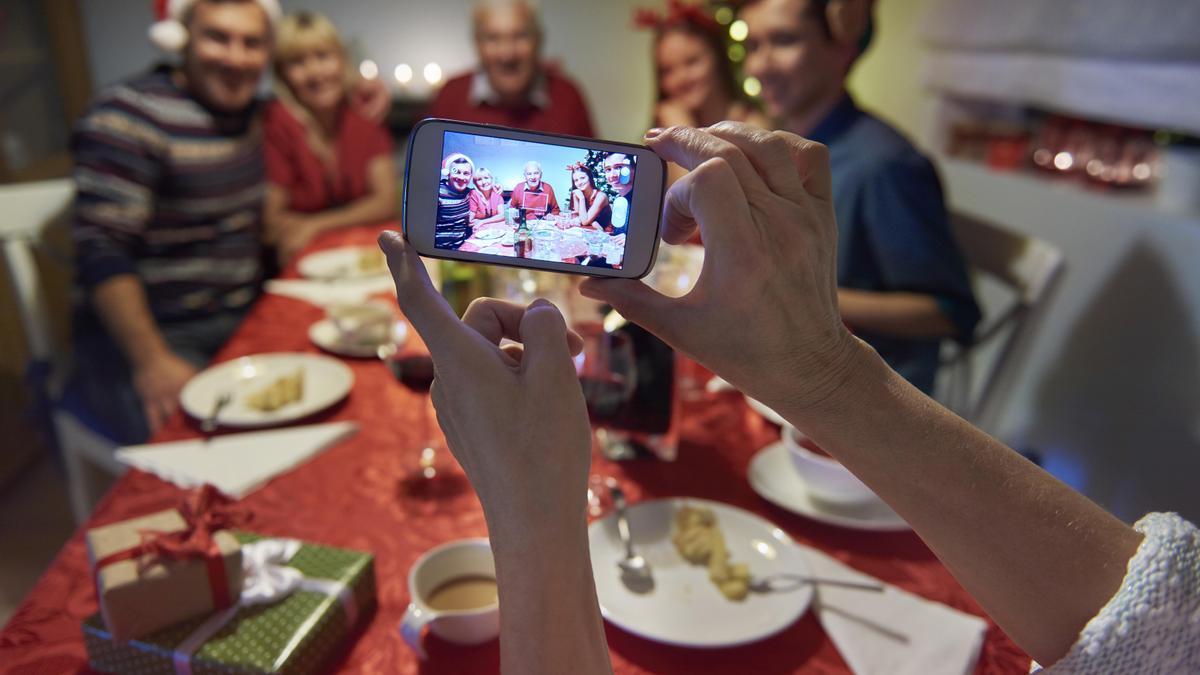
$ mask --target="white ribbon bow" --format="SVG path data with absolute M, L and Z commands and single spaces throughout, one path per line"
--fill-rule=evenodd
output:
M 215 614 L 195 629 L 172 653 L 176 672 L 180 675 L 191 675 L 191 658 L 197 650 L 231 620 L 244 607 L 278 602 L 297 590 L 316 592 L 335 597 L 343 607 L 348 625 L 352 626 L 357 622 L 358 611 L 351 588 L 345 583 L 333 580 L 310 578 L 287 564 L 303 545 L 297 540 L 277 538 L 261 540 L 242 546 L 243 587 L 239 601 L 232 606 Z

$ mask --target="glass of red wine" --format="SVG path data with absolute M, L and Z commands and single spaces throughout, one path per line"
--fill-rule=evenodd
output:
M 584 340 L 584 348 L 576 358 L 576 368 L 584 394 L 590 420 L 596 437 L 604 454 L 610 456 L 623 454 L 617 445 L 609 442 L 605 427 L 625 415 L 637 386 L 637 367 L 632 341 L 627 334 L 606 332 L 600 322 L 584 322 L 575 324 L 574 329 Z
M 421 395 L 421 422 L 422 446 L 415 478 L 419 480 L 429 481 L 437 477 L 435 444 L 431 428 L 430 400 L 429 393 L 435 378 L 435 372 L 432 359 L 428 354 L 418 353 L 411 353 L 395 356 L 394 352 L 387 354 L 381 349 L 380 358 L 387 364 L 393 375 L 402 385 L 411 391 Z

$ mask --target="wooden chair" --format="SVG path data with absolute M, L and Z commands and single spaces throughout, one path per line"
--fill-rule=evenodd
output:
M 969 421 L 987 431 L 995 432 L 999 403 L 1003 393 L 1011 384 L 1022 353 L 1026 351 L 1064 264 L 1062 252 L 1054 245 L 963 214 L 951 214 L 951 224 L 966 259 L 983 315 L 972 344 L 965 348 L 950 346 L 945 350 L 937 382 L 938 399 Z
M 76 521 L 81 523 L 86 519 L 98 497 L 94 470 L 99 468 L 106 477 L 117 476 L 126 469 L 114 459 L 115 444 L 106 437 L 92 430 L 73 413 L 56 405 L 62 378 L 69 367 L 69 359 L 56 355 L 48 308 L 50 304 L 36 254 L 44 246 L 46 231 L 61 219 L 70 206 L 74 193 L 73 182 L 68 178 L 43 182 L 0 186 L 0 237 L 3 266 L 9 276 L 28 350 L 27 377 L 38 405 L 50 412 L 53 441 L 63 457 L 72 509 Z

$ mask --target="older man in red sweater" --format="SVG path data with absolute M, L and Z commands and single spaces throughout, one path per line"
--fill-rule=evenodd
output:
M 588 107 L 576 86 L 566 77 L 540 62 L 542 32 L 536 11 L 524 0 L 491 0 L 478 3 L 474 11 L 474 34 L 480 65 L 477 70 L 449 79 L 429 109 L 429 116 L 587 137 L 594 135 Z

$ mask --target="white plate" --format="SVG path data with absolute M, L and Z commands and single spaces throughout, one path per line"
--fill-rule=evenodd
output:
M 589 528 L 592 567 L 602 614 L 606 619 L 628 631 L 654 641 L 689 647 L 724 647 L 750 643 L 773 635 L 793 624 L 809 607 L 813 593 L 809 586 L 782 593 L 753 593 L 741 602 L 727 600 L 708 578 L 707 567 L 689 564 L 678 553 L 671 540 L 675 511 L 685 505 L 711 508 L 724 535 L 731 562 L 746 563 L 755 577 L 784 572 L 804 575 L 810 570 L 801 548 L 787 534 L 769 522 L 740 508 L 701 499 L 666 499 L 639 503 L 629 508 L 628 517 L 635 545 L 652 567 L 654 590 L 644 594 L 634 593 L 622 583 L 617 563 L 624 555 L 613 514 L 592 523 Z
M 348 246 L 316 252 L 305 256 L 298 263 L 298 271 L 304 278 L 326 280 L 367 278 L 388 274 L 387 264 L 372 270 L 362 270 L 358 263 L 364 254 L 374 254 L 377 248 L 365 246 Z
M 746 395 L 744 395 L 747 402 L 752 409 L 768 421 L 778 426 L 784 426 L 788 424 L 784 418 L 772 409 L 768 407 L 764 404 Z
M 510 231 L 499 228 L 487 228 L 478 231 L 473 234 L 475 239 L 485 241 L 503 238 Z
M 319 348 L 337 355 L 361 358 L 372 358 L 377 356 L 378 345 L 347 344 L 341 341 L 339 331 L 330 319 L 324 318 L 312 324 L 308 332 L 310 340 Z M 402 345 L 407 338 L 408 328 L 406 322 L 397 320 L 393 327 L 393 344 Z
M 180 395 L 181 406 L 192 417 L 202 420 L 211 414 L 215 401 L 222 392 L 231 392 L 233 399 L 220 413 L 218 423 L 223 426 L 249 428 L 277 425 L 304 418 L 334 405 L 350 392 L 354 379 L 351 370 L 339 360 L 323 355 L 296 353 L 271 353 L 238 358 L 207 368 L 188 381 Z M 248 407 L 245 402 L 247 396 L 268 386 L 281 376 L 294 374 L 299 368 L 305 372 L 302 399 L 271 412 L 262 412 Z
M 870 531 L 906 531 L 912 528 L 882 500 L 877 499 L 848 505 L 834 504 L 814 499 L 792 463 L 788 449 L 781 441 L 763 449 L 752 459 L 748 469 L 748 478 L 751 486 L 759 495 L 778 506 L 794 513 L 828 524 L 852 529 Z

